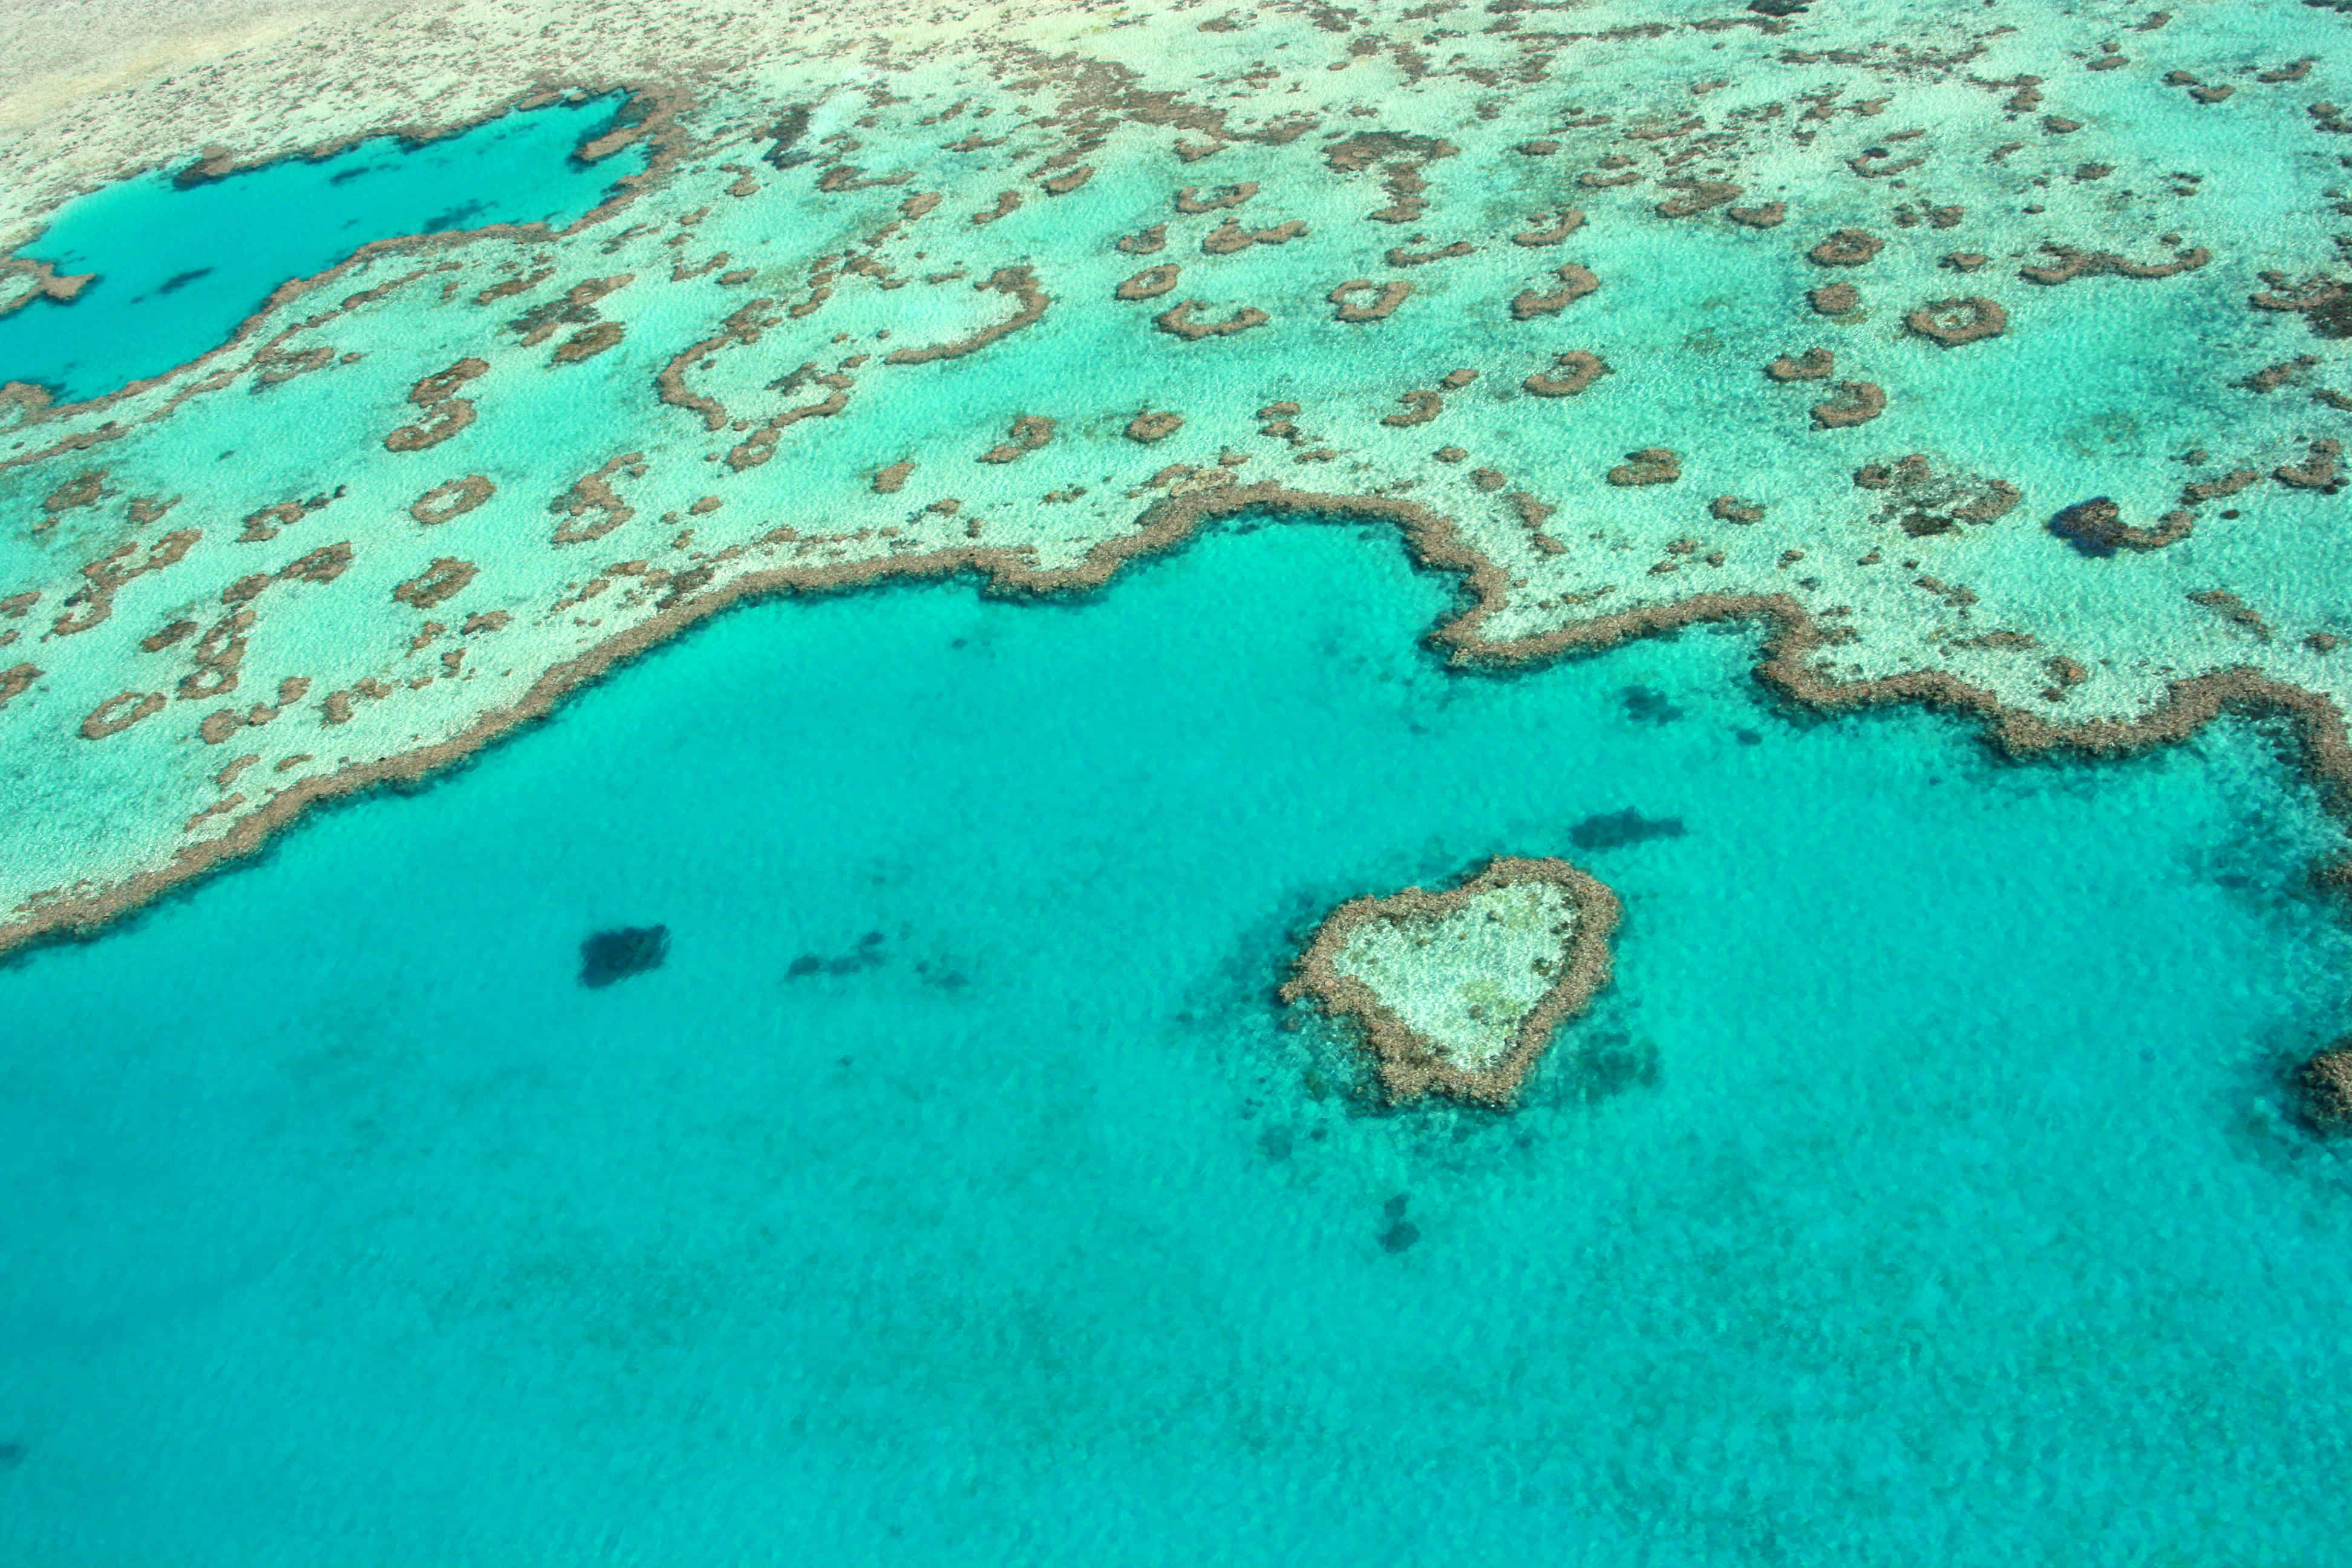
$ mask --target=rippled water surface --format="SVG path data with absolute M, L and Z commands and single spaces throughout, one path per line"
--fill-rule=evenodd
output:
M 748 608 L 656 653 L 432 788 L 337 809 L 93 943 L 37 950 L 0 969 L 0 1506 L 17 1563 L 2328 1563 L 2352 1532 L 2340 1444 L 2352 1411 L 2338 1350 L 2352 1301 L 2352 1168 L 2284 1123 L 2280 1068 L 2342 1028 L 2348 942 L 2302 879 L 2332 834 L 2260 734 L 2235 724 L 2151 758 L 2093 767 L 1997 763 L 1957 724 L 1908 711 L 1827 722 L 1774 711 L 1749 679 L 1750 636 L 1701 631 L 1512 679 L 1449 674 L 1414 642 L 1448 600 L 1380 531 L 1308 525 L 1227 530 L 1074 605 L 987 602 L 961 584 Z M 1625 899 L 1616 986 L 1562 1037 L 1514 1116 L 1373 1108 L 1320 1025 L 1288 1029 L 1270 994 L 1301 936 L 1339 899 L 1453 876 L 1492 852 L 1569 855 Z M 666 964 L 598 989 L 579 984 L 579 943 L 597 930 L 666 924 Z

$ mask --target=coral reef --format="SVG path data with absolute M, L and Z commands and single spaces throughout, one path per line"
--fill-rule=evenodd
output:
M 1811 413 L 1814 424 L 1821 428 L 1845 428 L 1862 425 L 1880 416 L 1887 405 L 1887 396 L 1883 387 L 1872 382 L 1845 381 L 1835 384 L 1838 398 L 1813 405 Z
M 1834 231 L 1807 252 L 1809 261 L 1825 267 L 1851 267 L 1863 265 L 1874 259 L 1885 242 L 1862 229 L 1846 228 Z
M 1948 298 L 1933 301 L 1911 310 L 1905 318 L 1907 330 L 1948 347 L 1999 336 L 2008 329 L 2008 313 L 1999 303 L 1982 297 Z
M 1571 396 L 1582 393 L 1601 376 L 1612 374 L 1611 367 L 1598 355 L 1580 350 L 1563 353 L 1555 357 L 1555 370 L 1560 374 L 1535 373 L 1526 377 L 1522 384 L 1530 395 L 1546 397 Z
M 1437 893 L 1413 887 L 1391 897 L 1350 900 L 1323 920 L 1282 992 L 1286 1002 L 1310 1001 L 1328 1016 L 1348 1020 L 1371 1055 L 1380 1081 L 1391 1100 L 1405 1101 L 1433 1091 L 1465 1100 L 1507 1107 L 1562 1024 L 1580 1012 L 1612 975 L 1611 943 L 1620 910 L 1611 889 L 1563 859 L 1497 858 L 1454 889 Z
M 2322 1131 L 2336 1132 L 2352 1130 L 2352 1048 L 2340 1045 L 2316 1053 L 2298 1068 L 2295 1078 L 2302 1114 L 2310 1125 Z

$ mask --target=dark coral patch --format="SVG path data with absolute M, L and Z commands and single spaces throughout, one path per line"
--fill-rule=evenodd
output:
M 2352 1127 L 2352 1049 L 2342 1046 L 2317 1053 L 2302 1066 L 2295 1077 L 2302 1101 L 2301 1110 L 2306 1121 L 2320 1131 L 2340 1131 Z
M 1628 716 L 1637 721 L 1657 725 L 1674 722 L 1684 717 L 1684 710 L 1663 694 L 1646 686 L 1635 685 L 1623 689 L 1622 699 Z
M 659 968 L 666 959 L 668 946 L 667 929 L 664 924 L 642 928 L 622 928 L 596 932 L 581 943 L 582 965 L 578 983 L 589 988 L 602 988 L 620 980 Z
M 1835 230 L 1808 252 L 1808 258 L 1816 265 L 1844 267 L 1863 265 L 1874 258 L 1883 247 L 1884 241 L 1865 231 L 1852 228 Z
M 1644 818 L 1637 809 L 1629 807 L 1616 813 L 1594 815 L 1575 825 L 1570 831 L 1570 843 L 1581 849 L 1616 848 L 1656 839 L 1684 837 L 1686 830 L 1681 817 Z
M 2065 541 L 2083 554 L 2100 558 L 2115 554 L 2121 539 L 2120 510 L 2111 499 L 2102 496 L 2070 505 L 2053 515 L 2047 523 L 2048 531 Z
M 2005 309 L 1997 302 L 1980 296 L 1937 300 L 1912 310 L 1905 319 L 1910 331 L 1933 339 L 1947 348 L 2000 335 L 2007 330 L 2008 317 Z
M 886 939 L 882 931 L 868 931 L 848 952 L 830 957 L 815 952 L 804 953 L 794 959 L 786 971 L 786 980 L 795 980 L 821 974 L 846 975 L 881 965 L 887 960 L 883 949 Z M 956 976 L 949 988 L 955 988 L 964 983 L 961 976 Z

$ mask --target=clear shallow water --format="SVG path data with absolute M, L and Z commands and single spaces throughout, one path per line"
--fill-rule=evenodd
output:
M 1446 600 L 1381 532 L 1304 526 L 1216 536 L 1075 606 L 991 604 L 955 585 L 747 609 L 655 654 L 437 787 L 340 809 L 112 936 L 0 967 L 0 1437 L 9 1555 L 21 1563 L 1286 1562 L 2327 1563 L 2352 1528 L 2341 1444 L 2352 1410 L 2337 1352 L 2352 1295 L 2352 1170 L 2280 1125 L 2277 1067 L 2342 1027 L 2348 943 L 2327 909 L 2291 894 L 2328 829 L 2247 729 L 2101 768 L 1998 766 L 1957 726 L 1914 713 L 1791 722 L 1758 705 L 1748 637 L 1698 633 L 1513 679 L 1448 676 L 1412 644 Z M 1626 900 L 1617 985 L 1555 1049 L 1517 1115 L 1370 1114 L 1339 1091 L 1346 1058 L 1280 1026 L 1269 993 L 1297 939 L 1338 899 L 1451 874 L 1498 851 L 1570 854 Z M 601 991 L 576 984 L 577 942 L 593 929 L 667 923 L 668 965 Z M 1576 848 L 1576 824 L 1631 806 L 1687 831 L 1621 847 Z M 796 958 L 880 952 L 881 963 L 788 979 Z M 1420 1239 L 1400 1253 L 1379 1243 L 1400 1194 Z
M 170 170 L 111 184 L 68 205 L 20 254 L 51 263 L 59 276 L 99 273 L 69 304 L 40 298 L 0 319 L 0 379 L 47 384 L 63 402 L 98 396 L 179 365 L 219 344 L 282 283 L 326 270 L 370 242 L 399 236 L 543 220 L 560 227 L 593 207 L 619 178 L 641 168 L 644 155 L 635 147 L 592 165 L 572 159 L 572 151 L 612 127 L 618 107 L 607 98 L 505 115 L 457 135 L 418 145 L 376 137 L 324 160 L 289 159 L 181 190 Z

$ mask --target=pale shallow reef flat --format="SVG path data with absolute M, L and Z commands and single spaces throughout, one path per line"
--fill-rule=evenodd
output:
M 1560 962 L 1577 914 L 1556 887 L 1529 882 L 1479 895 L 1451 915 L 1403 923 L 1383 919 L 1364 923 L 1333 961 L 1337 972 L 1363 983 L 1419 1035 L 1435 1043 L 1447 1061 L 1473 1070 L 1485 1069 L 1508 1052 L 1520 1022 L 1551 987 L 1552 968 Z M 1433 950 L 1427 956 L 1412 951 L 1417 945 Z
M 2028 746 L 2181 729 L 2224 696 L 2301 694 L 2315 735 L 2338 734 L 2347 544 L 2333 445 L 2346 424 L 2339 342 L 2346 16 L 2305 5 L 1820 6 L 1604 4 L 1002 12 L 896 27 L 680 9 L 572 16 L 530 46 L 490 17 L 297 50 L 282 40 L 62 110 L 1 153 L 25 310 L 77 310 L 37 292 L 44 213 L 102 174 L 242 162 L 398 125 L 431 128 L 561 92 L 640 95 L 583 156 L 645 158 L 613 199 L 565 230 L 461 231 L 384 245 L 268 306 L 216 353 L 106 397 L 62 405 L 19 387 L 0 415 L 0 804 L 12 826 L 0 870 L 6 941 L 88 923 L 261 837 L 311 800 L 462 755 L 625 654 L 740 595 L 971 570 L 1010 592 L 1084 586 L 1213 517 L 1256 506 L 1394 520 L 1423 560 L 1465 574 L 1469 595 L 1438 634 L 1459 658 L 1509 662 L 1690 616 L 1769 617 L 1781 683 L 1802 695 L 1923 695 L 1992 711 Z M 2099 496 L 2119 509 L 2104 531 L 2052 532 L 2047 519 Z M 336 71 L 397 44 L 404 63 L 350 90 Z
M 1611 974 L 1610 941 L 1621 910 L 1613 892 L 1573 865 L 1559 859 L 1498 858 L 1449 890 L 1412 888 L 1390 897 L 1367 896 L 1345 903 L 1324 920 L 1282 994 L 1291 1001 L 1312 999 L 1375 1058 L 1383 1092 L 1401 1101 L 1434 1089 L 1471 1101 L 1507 1107 L 1564 1021 L 1580 1012 Z

